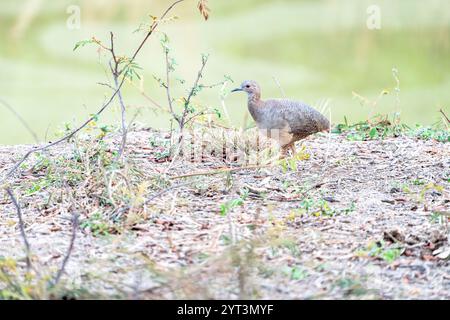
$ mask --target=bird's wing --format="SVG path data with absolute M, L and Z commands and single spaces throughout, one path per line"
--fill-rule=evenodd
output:
M 271 111 L 267 114 L 273 119 L 279 119 L 277 124 L 282 126 L 288 124 L 292 133 L 300 136 L 304 136 L 327 129 L 329 125 L 328 119 L 315 109 L 304 103 L 286 99 L 274 100 L 266 100 L 266 107 Z

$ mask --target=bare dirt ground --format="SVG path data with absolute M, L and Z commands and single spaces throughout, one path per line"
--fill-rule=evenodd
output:
M 449 231 L 447 226 L 450 209 L 450 145 L 430 140 L 419 140 L 406 137 L 360 142 L 348 141 L 344 135 L 319 135 L 305 140 L 303 144 L 310 157 L 297 163 L 297 168 L 274 167 L 173 179 L 180 175 L 214 170 L 219 165 L 213 160 L 201 163 L 158 161 L 156 155 L 161 147 L 149 145 L 149 141 L 158 137 L 164 141 L 164 134 L 142 130 L 130 133 L 127 156 L 141 173 L 142 181 L 166 172 L 172 178 L 167 186 L 154 190 L 147 186 L 141 196 L 148 202 L 130 211 L 104 209 L 96 196 L 98 189 L 88 181 L 78 182 L 78 191 L 72 193 L 81 224 L 62 282 L 69 297 L 157 299 L 161 298 L 224 299 L 246 298 L 257 299 L 450 299 Z M 41 181 L 43 173 L 25 171 L 11 180 L 22 209 L 34 265 L 45 274 L 56 273 L 67 250 L 71 236 L 70 216 L 75 207 L 58 200 L 61 193 L 70 194 L 60 188 L 44 185 L 36 192 L 19 186 L 24 181 Z M 6 194 L 0 197 L 0 258 L 14 258 L 23 270 L 25 256 L 14 207 Z M 4 173 L 29 146 L 0 147 L 0 174 Z M 48 157 L 73 153 L 70 145 L 49 151 Z M 5 285 L 0 278 L 0 289 Z

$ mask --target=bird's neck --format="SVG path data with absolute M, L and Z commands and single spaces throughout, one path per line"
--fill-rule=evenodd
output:
M 260 93 L 252 93 L 248 95 L 248 101 L 249 105 L 251 103 L 256 104 L 260 102 L 261 101 L 261 97 Z
M 257 123 L 260 117 L 261 116 L 259 116 L 262 110 L 261 110 L 264 104 L 262 100 L 260 98 L 260 94 L 256 93 L 248 95 L 248 109 L 251 115 Z

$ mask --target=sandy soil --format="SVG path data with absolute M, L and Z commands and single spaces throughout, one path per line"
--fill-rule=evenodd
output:
M 347 141 L 344 135 L 313 136 L 303 143 L 310 158 L 297 162 L 297 167 L 284 170 L 281 166 L 175 179 L 179 175 L 213 170 L 224 165 L 213 159 L 198 164 L 182 160 L 173 163 L 157 161 L 155 156 L 161 147 L 149 145 L 149 141 L 157 137 L 164 140 L 164 134 L 144 130 L 130 133 L 127 158 L 141 171 L 141 182 L 167 171 L 171 186 L 166 192 L 149 188 L 143 195 L 147 202 L 141 209 L 128 211 L 103 208 L 95 198 L 96 190 L 86 181 L 79 182 L 74 199 L 76 207 L 48 200 L 51 193 L 55 198 L 63 190 L 47 185 L 34 194 L 18 187 L 25 181 L 39 181 L 44 173 L 26 171 L 17 175 L 10 181 L 22 206 L 25 225 L 33 256 L 33 264 L 44 273 L 52 274 L 59 268 L 71 238 L 71 213 L 77 211 L 81 223 L 62 283 L 75 297 L 84 298 L 88 292 L 98 298 L 183 298 L 322 299 L 450 299 L 450 279 L 448 214 L 450 210 L 450 144 L 404 137 L 362 142 Z M 24 266 L 23 242 L 18 227 L 16 211 L 6 193 L 0 197 L 0 257 L 17 259 L 22 270 Z M 97 236 L 86 221 L 90 221 L 96 210 L 121 227 Z M 4 173 L 28 146 L 0 147 L 0 174 Z M 72 152 L 71 145 L 49 151 L 49 157 Z

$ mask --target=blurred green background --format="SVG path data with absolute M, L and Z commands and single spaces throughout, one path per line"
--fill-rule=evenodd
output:
M 185 86 L 175 80 L 174 97 L 180 97 L 194 80 L 203 53 L 210 53 L 210 58 L 203 84 L 220 82 L 226 74 L 236 81 L 225 89 L 231 89 L 245 79 L 256 79 L 263 88 L 263 97 L 279 97 L 283 95 L 274 78 L 278 80 L 286 95 L 318 106 L 328 98 L 332 122 L 341 122 L 345 114 L 350 121 L 365 120 L 371 110 L 352 97 L 352 90 L 374 101 L 384 88 L 391 93 L 380 100 L 374 112 L 389 113 L 400 111 L 404 123 L 431 124 L 439 119 L 439 107 L 449 112 L 450 98 L 450 1 L 446 0 L 321 0 L 244 0 L 208 0 L 212 15 L 206 23 L 200 16 L 194 0 L 188 0 L 173 11 L 180 19 L 163 25 L 160 30 L 168 34 L 178 64 L 174 77 L 186 80 Z M 0 98 L 10 104 L 42 138 L 51 139 L 64 122 L 79 123 L 98 108 L 110 93 L 109 88 L 96 84 L 108 81 L 104 67 L 105 58 L 100 57 L 94 46 L 73 52 L 75 42 L 95 36 L 106 42 L 110 31 L 115 32 L 117 49 L 120 54 L 130 55 L 142 37 L 142 33 L 133 33 L 141 23 L 149 20 L 148 14 L 158 16 L 170 1 L 160 0 L 3 0 L 0 9 Z M 165 93 L 152 76 L 164 76 L 164 60 L 159 40 L 160 34 L 147 43 L 137 62 L 143 67 L 143 81 L 126 85 L 124 96 L 131 116 L 137 110 L 141 110 L 138 120 L 156 127 L 168 127 L 168 117 L 152 111 L 150 102 L 141 92 L 162 105 L 166 103 Z M 0 105 L 0 144 L 30 143 L 34 140 L 7 109 Z M 226 101 L 233 125 L 241 125 L 246 109 L 246 98 L 241 94 L 227 96 Z M 381 10 L 381 30 L 369 30 L 366 25 L 368 5 L 377 4 Z M 196 102 L 221 108 L 220 87 L 201 92 Z M 81 10 L 81 29 L 70 30 L 66 24 L 69 5 L 78 5 Z M 104 124 L 119 120 L 119 113 L 116 105 L 100 119 Z M 393 91 L 396 84 L 391 71 L 393 67 L 399 69 L 400 87 L 400 106 Z

